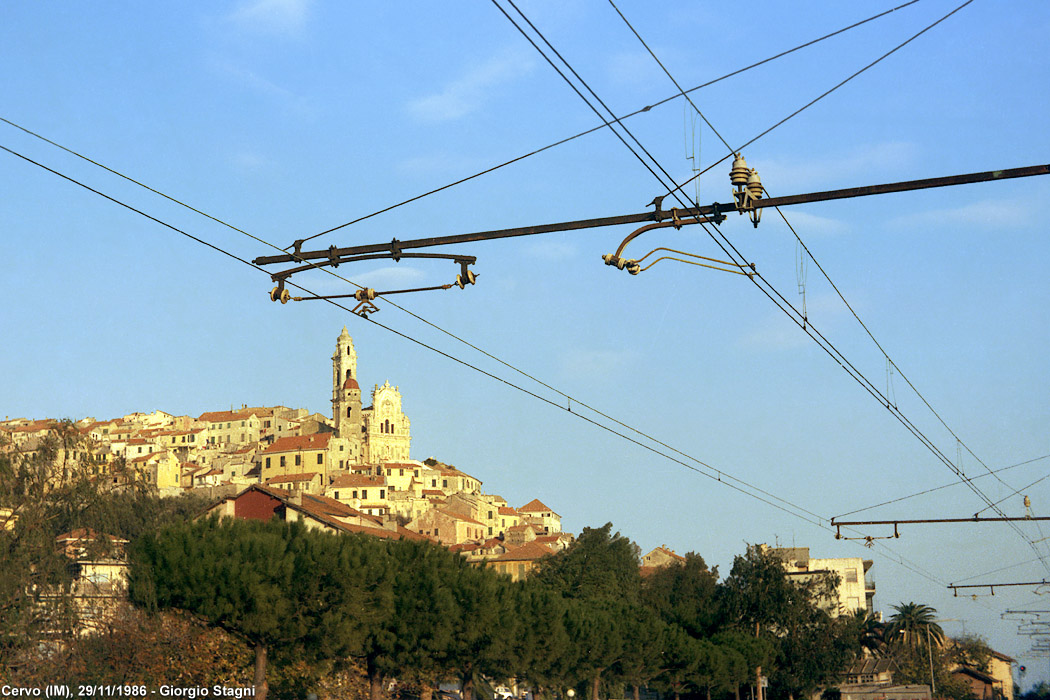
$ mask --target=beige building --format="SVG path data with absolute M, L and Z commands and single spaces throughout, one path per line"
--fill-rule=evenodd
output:
M 542 530 L 543 534 L 555 534 L 561 531 L 561 520 L 560 516 L 547 506 L 535 498 L 534 500 L 517 509 L 523 522 L 539 526 Z
M 402 409 L 402 398 L 398 387 L 391 387 L 387 381 L 382 387 L 376 384 L 372 392 L 370 406 L 362 408 L 362 391 L 359 383 L 357 365 L 357 352 L 345 326 L 337 340 L 336 351 L 332 358 L 333 366 L 333 424 L 338 436 L 347 440 L 349 464 L 361 463 L 406 462 L 410 459 L 410 422 Z
M 857 557 L 853 558 L 809 558 L 809 547 L 794 547 L 790 548 L 771 548 L 772 553 L 781 560 L 789 577 L 799 577 L 803 579 L 817 574 L 828 573 L 836 575 L 839 581 L 837 605 L 830 611 L 833 615 L 851 614 L 856 610 L 873 611 L 872 599 L 875 593 L 875 584 L 864 578 L 874 562 Z
M 388 497 L 388 487 L 385 477 L 374 475 L 351 474 L 337 476 L 325 490 L 326 496 L 367 514 L 378 516 L 385 516 L 390 509 Z
M 241 446 L 259 441 L 261 436 L 262 422 L 252 411 L 219 411 L 203 413 L 198 419 L 198 427 L 208 428 L 207 443 L 215 445 L 231 445 Z
M 643 569 L 655 569 L 665 567 L 675 563 L 685 563 L 685 557 L 679 555 L 665 545 L 661 545 L 642 557 L 642 565 Z
M 445 545 L 459 544 L 467 542 L 479 542 L 485 540 L 485 524 L 461 514 L 435 507 L 428 511 L 418 518 L 408 523 L 405 528 Z
M 536 541 L 532 541 L 519 547 L 509 549 L 503 554 L 489 561 L 486 565 L 499 572 L 510 576 L 513 582 L 523 580 L 537 565 L 540 560 L 554 553 L 552 549 L 544 544 Z

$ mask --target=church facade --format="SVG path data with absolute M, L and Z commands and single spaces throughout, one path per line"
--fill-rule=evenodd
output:
M 383 386 L 375 385 L 371 393 L 371 405 L 363 408 L 362 393 L 358 379 L 357 354 L 351 337 L 345 326 L 337 340 L 335 353 L 332 358 L 333 366 L 333 425 L 338 436 L 347 440 L 351 463 L 363 463 L 400 462 L 409 460 L 410 434 L 410 422 L 402 409 L 402 398 L 398 387 L 385 382 Z

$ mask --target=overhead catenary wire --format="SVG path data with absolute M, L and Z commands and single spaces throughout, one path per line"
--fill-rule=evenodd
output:
M 1006 515 L 998 507 L 998 503 L 993 503 L 981 490 L 972 484 L 970 480 L 961 469 L 956 465 L 952 464 L 950 460 L 909 420 L 906 419 L 897 407 L 895 402 L 891 402 L 887 395 L 882 395 L 872 383 L 850 363 L 849 367 L 855 371 L 851 373 L 858 381 L 863 379 L 862 386 L 866 383 L 865 388 L 870 391 L 874 390 L 873 395 L 880 395 L 885 406 L 892 411 L 897 418 L 922 442 L 951 470 L 965 483 L 970 487 L 972 491 L 988 504 L 988 508 L 985 509 L 991 508 L 1004 517 Z M 972 2 L 972 0 L 968 0 L 935 22 L 929 25 L 908 39 L 863 68 L 850 76 L 803 107 L 771 127 L 754 139 L 735 151 L 714 127 L 710 123 L 691 100 L 689 102 L 697 112 L 718 136 L 731 152 L 721 160 L 724 160 L 735 153 L 740 153 L 743 148 L 802 111 L 840 87 L 853 78 L 860 74 L 909 43 L 913 40 L 960 10 Z M 609 0 L 610 4 L 635 36 L 677 88 L 680 87 L 678 83 L 648 45 L 623 14 L 616 6 L 613 0 Z M 808 321 L 806 313 L 804 311 L 800 313 L 778 292 L 776 293 L 782 301 L 795 311 L 796 315 L 801 316 L 802 321 L 799 325 L 802 330 L 812 337 L 814 336 L 807 329 Z M 815 258 L 802 241 L 800 237 L 778 206 L 777 211 L 796 238 L 813 260 L 816 262 Z M 1022 532 L 1019 527 L 1012 523 L 1011 526 L 1020 537 L 1024 540 L 1038 553 L 1038 549 L 1035 543 Z M 858 321 L 860 320 L 843 296 L 818 263 L 818 267 L 831 284 Z M 937 417 L 946 428 L 948 427 L 943 420 L 922 396 L 910 381 L 901 373 L 903 377 Z M 717 225 L 712 224 L 713 228 L 719 232 L 719 236 L 736 252 L 735 248 L 720 232 Z M 886 358 L 887 362 L 893 362 L 879 344 L 875 341 L 880 350 Z M 764 280 L 760 275 L 753 275 L 749 278 L 759 286 L 755 279 L 756 276 Z M 955 433 L 948 428 L 959 444 L 963 444 Z M 862 325 L 874 342 L 874 337 L 861 321 Z M 1044 560 L 1042 560 L 1045 568 L 1050 572 L 1050 565 Z M 772 291 L 776 291 L 767 281 L 766 283 Z M 981 462 L 990 474 L 992 470 Z M 695 174 L 693 179 L 697 178 L 703 172 Z M 828 341 L 821 333 L 821 338 L 826 342 Z M 1000 477 L 996 476 L 999 481 L 1005 484 Z M 672 189 L 668 194 L 675 193 Z M 782 305 L 782 310 L 787 311 Z M 845 357 L 839 354 L 845 361 Z M 726 250 L 724 246 L 722 250 Z M 794 319 L 798 323 L 798 319 Z
M 855 510 L 833 516 L 833 519 L 837 519 L 889 505 L 925 495 L 941 490 L 958 486 L 963 485 L 961 481 L 953 481 L 953 482 L 914 493 Z M 1001 472 L 1010 470 L 1045 459 L 1050 458 L 1050 454 L 1038 457 L 995 470 L 997 472 Z M 989 476 L 988 474 L 978 474 L 970 479 L 975 480 Z
M 727 255 L 731 255 L 729 251 L 726 247 L 727 244 L 740 259 L 738 262 L 734 257 L 733 259 L 735 264 L 739 266 L 744 266 L 748 263 L 745 258 L 743 258 L 732 244 L 719 230 L 717 225 L 712 224 L 713 228 L 718 232 L 719 236 L 723 241 L 719 241 L 710 231 L 704 223 L 700 222 L 700 224 L 708 233 L 712 238 L 722 249 Z M 821 338 L 825 343 L 818 342 L 818 346 L 819 345 L 835 359 L 842 367 L 844 363 L 852 368 L 852 366 L 846 358 L 840 353 L 837 353 L 841 356 L 841 360 L 833 354 L 831 348 L 838 352 L 836 348 L 832 345 L 822 335 Z M 517 23 L 512 20 L 506 12 L 499 8 L 504 14 L 521 33 L 526 36 L 529 40 L 533 47 L 537 49 L 550 64 L 554 67 L 554 65 L 550 58 L 543 54 L 542 50 L 538 47 L 536 43 L 529 38 Z M 853 368 L 857 376 L 853 377 L 861 382 L 862 386 L 864 386 L 864 382 L 867 382 L 866 390 L 870 386 L 869 392 L 873 390 L 877 394 L 877 390 L 871 383 L 871 382 L 866 380 L 866 377 L 855 368 Z M 771 292 L 760 285 L 758 285 L 756 281 L 756 285 L 779 307 L 786 313 L 787 313 L 790 318 L 791 316 L 790 312 L 782 306 L 780 302 L 777 302 L 776 298 L 770 293 Z M 770 290 L 776 293 L 785 304 L 786 302 L 788 307 L 793 309 L 793 307 L 782 298 L 784 297 L 778 293 L 767 281 L 763 280 Z M 592 110 L 597 111 L 589 102 L 586 97 L 584 97 L 580 91 L 573 86 L 574 90 L 577 94 L 579 96 L 585 101 Z M 556 71 L 564 80 L 568 81 L 568 79 L 563 72 L 555 67 Z M 800 327 L 816 340 L 816 337 L 814 336 L 807 330 L 805 325 L 801 324 L 800 323 Z M 936 447 L 928 441 L 926 441 L 927 446 L 932 449 L 936 451 Z M 660 181 L 659 176 L 653 171 L 651 167 L 647 167 L 654 176 Z M 931 580 L 938 580 L 931 574 L 923 574 Z M 749 275 L 749 278 L 754 282 L 756 277 L 761 277 L 758 275 Z M 657 162 L 656 164 L 659 169 L 666 172 Z M 904 558 L 898 556 L 902 564 L 904 563 Z M 670 194 L 673 194 L 678 199 L 678 194 L 672 191 Z M 521 11 L 515 7 L 519 14 L 521 14 Z M 559 56 L 564 64 L 565 60 Z M 912 425 L 913 433 L 916 429 Z M 493 3 L 496 4 L 496 0 L 493 0 Z M 575 74 L 575 70 L 571 72 Z M 924 434 L 921 438 L 925 438 Z M 526 21 L 529 20 L 525 17 Z M 531 22 L 528 23 L 532 26 Z M 571 70 L 571 66 L 569 66 L 570 70 Z M 918 568 L 914 570 L 919 570 Z M 921 435 L 921 431 L 919 434 Z M 623 139 L 620 140 L 623 141 Z
M 731 151 L 738 153 L 812 106 L 871 68 L 964 8 L 975 0 L 967 0 L 948 13 L 863 67 L 793 112 L 778 121 L 766 129 Z M 678 186 L 679 188 L 683 187 L 726 160 L 734 153 L 730 153 L 706 167 Z M 671 194 L 670 190 L 667 195 Z
M 737 478 L 723 479 L 727 474 L 695 458 L 688 458 L 710 471 L 705 471 L 600 422 L 574 411 L 569 407 L 534 392 L 407 334 L 370 318 L 353 314 L 372 324 L 474 371 L 506 385 L 542 402 L 571 414 L 581 420 L 662 457 L 781 511 L 821 528 L 830 529 L 821 517 L 789 501 L 772 495 Z M 268 276 L 268 271 L 241 257 L 107 194 L 55 169 L 43 164 L 1 144 L 0 149 L 82 188 L 171 230 Z M 331 299 L 323 299 L 337 308 L 352 313 L 351 309 Z M 316 293 L 301 285 L 289 280 L 288 284 L 311 295 Z M 771 497 L 768 498 L 751 492 L 748 487 Z M 646 435 L 636 430 L 641 435 Z
M 887 387 L 887 395 L 881 395 L 872 383 L 850 363 L 846 362 L 852 372 L 850 372 L 851 376 L 876 397 L 881 396 L 881 402 L 894 413 L 895 417 L 939 459 L 951 470 L 980 498 L 988 504 L 988 508 L 991 508 L 1001 515 L 1006 516 L 998 507 L 998 504 L 992 502 L 980 489 L 975 486 L 965 474 L 957 465 L 953 465 L 949 459 L 939 450 L 934 443 L 930 440 L 909 420 L 900 411 L 897 406 L 895 400 L 891 402 L 888 396 L 889 388 L 889 384 Z M 799 113 L 835 90 L 839 87 L 896 51 L 919 36 L 960 10 L 971 2 L 972 0 L 968 2 L 964 3 L 954 10 L 932 24 L 928 26 L 869 65 L 852 75 L 799 110 L 795 112 L 771 127 L 754 139 L 753 139 L 739 149 L 736 149 L 735 153 L 739 153 L 745 147 L 778 126 Z M 763 287 L 754 279 L 757 277 L 767 284 L 771 290 L 775 292 L 782 302 L 795 311 L 796 316 L 801 316 L 801 324 L 797 318 L 792 317 L 788 311 L 763 289 L 772 300 L 795 321 L 798 326 L 812 338 L 816 340 L 812 333 L 808 330 L 809 325 L 807 315 L 804 310 L 800 313 L 778 292 L 760 275 L 751 275 L 749 277 L 756 286 Z M 609 0 L 610 3 L 624 22 L 653 58 L 668 77 L 677 87 L 678 83 L 644 40 L 623 14 L 616 6 L 613 0 Z M 818 264 L 818 267 L 824 275 L 836 290 L 838 292 L 837 288 L 809 250 L 802 241 L 800 237 L 778 206 L 777 212 L 794 235 L 799 244 L 805 249 L 807 254 Z M 714 128 L 691 100 L 689 102 L 697 112 L 719 137 L 726 146 L 730 153 L 716 163 L 704 170 L 697 172 L 692 179 L 694 180 L 719 162 L 726 160 L 729 156 L 734 154 L 734 150 L 722 136 Z M 1017 525 L 1011 522 L 1010 526 L 1022 540 L 1024 540 L 1037 554 L 1040 554 L 1035 542 L 1024 534 Z M 732 244 L 721 232 L 716 224 L 711 224 L 717 233 L 734 252 L 739 252 Z M 902 376 L 926 404 L 933 411 L 932 407 L 907 378 L 902 374 Z M 839 292 L 840 297 L 850 310 L 859 322 L 859 317 L 846 301 L 843 295 Z M 1050 565 L 1041 554 L 1039 560 L 1050 573 Z M 876 344 L 883 353 L 888 363 L 893 362 L 876 341 Z M 828 343 L 833 349 L 834 347 L 821 333 L 821 339 Z M 947 426 L 937 413 L 934 410 L 934 413 L 943 425 Z M 716 240 L 720 247 L 728 254 L 726 247 Z M 949 427 L 949 430 L 961 445 L 961 441 Z M 704 226 L 704 230 L 714 238 L 713 234 Z M 835 348 L 835 352 L 841 356 L 842 360 L 847 359 L 843 356 Z M 874 342 L 874 338 L 868 330 L 866 326 L 864 327 Z M 981 462 L 990 474 L 991 470 Z M 839 365 L 846 369 L 846 367 L 841 361 Z M 674 194 L 673 189 L 667 194 Z M 742 256 L 740 260 L 745 260 Z M 1001 478 L 995 477 L 1001 481 Z M 865 325 L 861 322 L 861 326 Z
M 758 273 L 748 276 L 759 288 L 768 297 L 805 332 L 812 338 L 834 359 L 845 369 L 849 372 L 854 379 L 864 388 L 888 407 L 890 402 L 884 400 L 877 387 L 861 372 L 829 341 L 813 327 L 805 323 L 805 319 L 799 322 L 799 312 L 783 296 L 783 295 Z M 928 439 L 925 435 L 898 410 L 895 410 L 894 416 L 907 428 L 936 456 L 952 470 L 958 472 L 954 466 L 943 454 L 932 441 Z M 700 223 L 704 229 L 727 255 L 736 256 L 731 258 L 736 265 L 743 267 L 749 265 L 748 261 L 720 231 L 717 225 L 710 224 L 718 234 L 717 238 L 711 233 L 706 224 Z M 567 77 L 539 47 L 495 0 L 491 0 L 512 23 L 554 68 L 561 78 L 571 84 Z M 573 89 L 594 112 L 599 112 L 573 84 Z M 987 503 L 991 503 L 988 498 L 970 483 L 970 488 Z M 660 181 L 662 180 L 650 166 L 646 164 L 647 169 Z M 571 72 L 578 76 L 562 57 L 558 54 L 560 60 L 568 66 Z M 677 192 L 673 188 L 667 193 L 678 197 Z M 543 38 L 530 21 L 525 18 L 532 28 Z M 517 12 L 522 15 L 521 10 L 510 2 Z M 621 138 L 622 142 L 634 153 L 633 149 Z M 666 172 L 658 163 L 659 170 Z M 760 279 L 763 284 L 758 283 Z M 544 39 L 545 43 L 550 44 Z M 635 153 L 636 157 L 641 158 Z
M 822 516 L 783 499 L 775 494 L 701 461 L 663 441 L 648 434 L 598 409 L 577 397 L 570 395 L 441 327 L 383 296 L 383 301 L 430 327 L 478 352 L 520 375 L 559 395 L 567 400 L 570 406 L 574 403 L 613 423 L 682 457 L 711 470 L 717 481 L 731 481 L 745 488 L 754 490 L 766 497 L 792 507 L 799 508 L 809 516 L 821 520 Z M 162 192 L 80 153 L 6 119 L 0 116 L 0 120 L 28 134 L 134 184 L 278 251 L 282 250 L 278 246 Z M 362 286 L 326 267 L 321 267 L 299 257 L 299 261 L 309 264 L 336 278 L 360 289 Z M 5 148 L 10 152 L 34 164 L 38 163 Z M 218 250 L 222 250 L 205 242 L 203 243 Z M 241 262 L 245 261 L 236 256 L 231 256 Z M 254 268 L 267 272 L 252 263 Z M 345 310 L 350 310 L 340 305 L 336 305 Z M 65 177 L 56 171 L 51 171 L 58 175 Z M 291 285 L 301 289 L 298 285 Z
M 616 123 L 649 111 L 681 97 L 766 64 L 886 16 L 896 11 L 918 3 L 921 0 L 910 1 L 876 14 L 766 58 L 730 72 L 689 89 L 670 96 L 612 120 L 570 136 L 460 179 L 359 217 L 347 222 L 301 239 L 301 243 L 353 225 L 432 195 L 449 189 L 579 138 L 604 129 L 611 123 Z M 281 250 L 286 251 L 293 247 L 289 245 Z

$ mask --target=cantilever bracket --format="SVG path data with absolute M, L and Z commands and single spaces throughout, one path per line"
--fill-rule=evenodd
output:
M 883 536 L 877 537 L 873 536 L 851 537 L 846 537 L 841 534 L 841 524 L 833 522 L 830 523 L 836 527 L 835 539 L 850 540 L 863 540 L 866 542 L 866 546 L 873 546 L 873 540 L 890 539 L 895 539 L 900 537 L 898 526 L 898 522 L 893 522 L 894 532 L 892 536 Z

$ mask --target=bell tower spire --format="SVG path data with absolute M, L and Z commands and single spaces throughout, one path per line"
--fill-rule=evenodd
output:
M 336 351 L 332 358 L 333 364 L 333 422 L 339 437 L 360 439 L 361 425 L 361 393 L 357 378 L 357 354 L 351 337 L 344 326 L 337 340 Z

